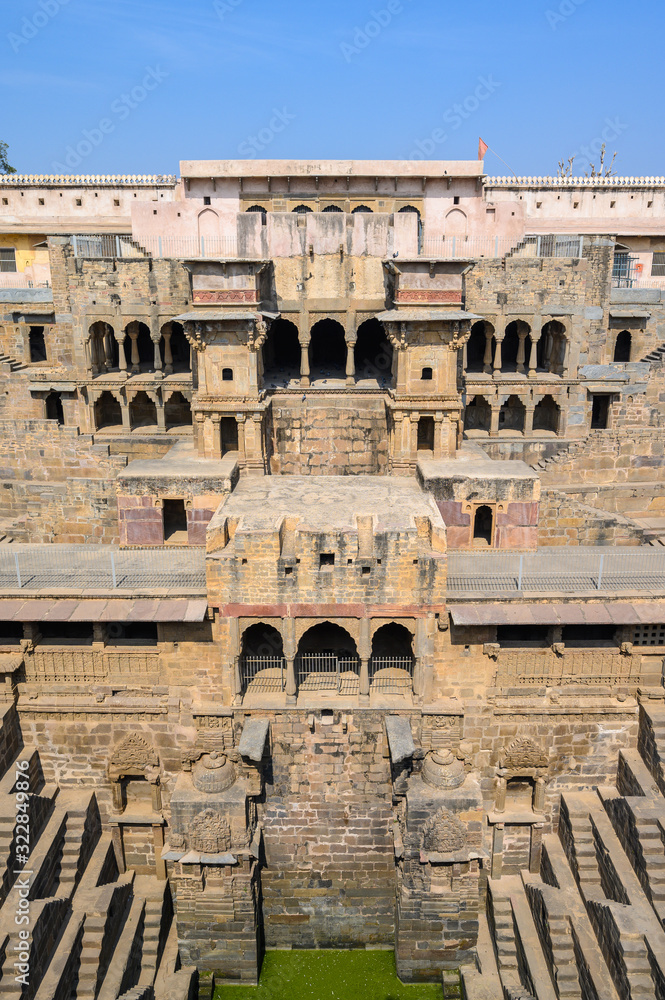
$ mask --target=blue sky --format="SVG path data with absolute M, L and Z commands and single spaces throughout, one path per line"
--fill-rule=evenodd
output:
M 463 0 L 377 0 L 370 2 L 295 0 L 284 4 L 259 0 L 0 0 L 0 138 L 10 144 L 10 163 L 24 173 L 178 173 L 179 159 L 256 157 L 281 158 L 391 158 L 474 159 L 480 135 L 519 175 L 555 173 L 558 160 L 577 152 L 578 174 L 605 136 L 611 153 L 617 151 L 616 171 L 627 175 L 665 174 L 660 73 L 664 8 L 661 0 L 646 0 L 633 7 L 617 0 Z M 489 174 L 507 174 L 507 168 L 488 152 L 485 167 Z

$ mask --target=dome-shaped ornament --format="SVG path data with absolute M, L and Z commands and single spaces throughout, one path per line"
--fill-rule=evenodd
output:
M 204 754 L 194 766 L 192 770 L 192 782 L 199 791 L 214 793 L 223 792 L 232 786 L 236 778 L 236 771 L 233 763 L 225 754 L 215 751 L 208 754 Z
M 422 770 L 422 778 L 425 783 L 436 788 L 455 788 L 463 784 L 466 774 L 463 761 L 457 759 L 449 749 L 443 749 L 429 752 L 424 760 Z

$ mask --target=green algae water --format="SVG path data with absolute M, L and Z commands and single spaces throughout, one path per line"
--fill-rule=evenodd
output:
M 399 980 L 396 973 L 394 953 L 390 951 L 339 950 L 266 951 L 258 986 L 221 985 L 215 988 L 214 1000 L 442 1000 L 443 990 L 440 984 L 405 985 Z

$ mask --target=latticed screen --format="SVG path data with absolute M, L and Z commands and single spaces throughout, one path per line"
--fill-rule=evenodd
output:
M 635 626 L 633 640 L 635 645 L 650 646 L 665 645 L 665 624 L 650 624 Z
M 665 253 L 659 252 L 654 252 L 653 257 L 651 274 L 654 276 L 665 276 Z

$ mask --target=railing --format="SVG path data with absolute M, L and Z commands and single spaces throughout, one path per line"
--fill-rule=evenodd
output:
M 18 289 L 41 288 L 48 288 L 50 285 L 48 280 L 37 280 L 29 278 L 24 272 L 0 272 L 0 289 Z
M 249 690 L 262 693 L 283 691 L 285 687 L 285 658 L 278 656 L 257 656 L 245 655 L 240 657 L 240 673 L 242 690 L 243 694 Z
M 297 657 L 296 666 L 297 685 L 300 691 L 308 692 L 326 690 L 334 690 L 341 694 L 359 694 L 359 662 L 357 656 L 339 657 L 334 654 L 301 654 Z
M 414 662 L 412 657 L 396 656 L 372 656 L 369 662 L 369 673 L 371 689 L 380 690 L 386 693 L 399 693 L 412 690 Z
M 645 591 L 665 595 L 665 549 L 646 546 L 636 547 L 598 547 L 543 548 L 534 553 L 492 552 L 451 552 L 448 557 L 448 595 L 478 595 L 558 591 L 566 593 L 605 591 Z
M 429 237 L 424 239 L 422 252 L 425 257 L 438 257 L 450 259 L 525 257 L 541 258 L 556 257 L 581 258 L 583 253 L 583 236 L 547 234 L 513 238 L 495 237 L 451 236 L 447 237 Z
M 110 546 L 53 544 L 49 545 L 19 544 L 0 546 L 0 590 L 19 589 L 26 591 L 60 589 L 91 590 L 108 590 L 195 589 L 205 594 L 205 549 L 196 547 L 173 549 L 162 548 L 122 549 Z
M 75 258 L 156 258 L 160 259 L 189 258 L 224 258 L 237 256 L 237 242 L 235 237 L 222 237 L 218 238 L 206 237 L 170 237 L 162 236 L 146 237 L 137 242 L 131 235 L 78 235 L 70 237 Z

